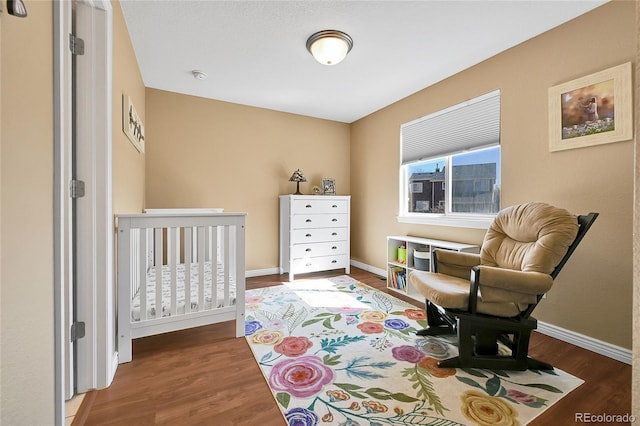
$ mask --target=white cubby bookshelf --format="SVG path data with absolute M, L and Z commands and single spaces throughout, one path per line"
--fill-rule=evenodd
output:
M 432 266 L 432 254 L 434 249 L 442 249 L 474 253 L 479 253 L 480 247 L 476 245 L 431 239 L 412 236 L 387 236 L 387 288 L 392 291 L 412 298 L 416 300 L 423 301 L 423 297 L 408 281 L 408 275 L 410 271 L 417 270 L 414 254 L 415 250 L 424 252 L 425 259 L 419 260 L 421 270 L 431 270 Z M 398 250 L 403 244 L 406 248 L 406 262 L 403 263 L 398 260 Z

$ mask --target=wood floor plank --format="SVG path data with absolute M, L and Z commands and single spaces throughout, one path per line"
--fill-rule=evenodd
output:
M 90 392 L 79 409 L 84 414 L 74 420 L 73 425 L 156 425 L 282 426 L 286 424 L 245 339 L 234 337 L 235 329 L 233 321 L 134 340 L 133 346 L 133 361 L 119 366 L 112 385 L 108 388 Z M 532 426 L 574 424 L 576 413 L 606 414 L 627 414 L 631 408 L 631 366 L 535 332 L 530 343 L 530 354 L 582 379 L 586 382 L 533 421 Z M 350 275 L 355 279 L 386 292 L 386 281 L 376 275 L 352 266 Z M 286 274 L 247 278 L 247 289 L 278 285 L 289 280 Z M 318 278 L 342 275 L 341 270 L 301 276 L 297 278 Z M 421 307 L 415 300 L 405 297 L 399 298 Z

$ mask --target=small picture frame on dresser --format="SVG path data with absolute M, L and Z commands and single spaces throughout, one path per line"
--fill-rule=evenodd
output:
M 323 178 L 322 181 L 322 187 L 323 195 L 335 195 L 335 179 L 333 178 Z

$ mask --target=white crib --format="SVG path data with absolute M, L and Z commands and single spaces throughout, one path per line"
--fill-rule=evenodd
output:
M 164 209 L 150 211 L 146 214 L 116 215 L 117 235 L 118 349 L 120 363 L 130 362 L 132 358 L 132 339 L 225 321 L 235 320 L 237 338 L 245 335 L 244 317 L 245 273 L 245 213 L 220 213 L 221 209 Z

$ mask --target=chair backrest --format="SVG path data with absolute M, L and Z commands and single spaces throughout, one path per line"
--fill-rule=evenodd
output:
M 578 221 L 579 227 L 578 232 L 573 242 L 560 262 L 555 268 L 551 274 L 551 276 L 555 279 L 559 272 L 569 259 L 596 219 L 600 213 L 591 212 L 586 215 L 582 215 L 578 216 Z
M 554 280 L 573 253 L 588 231 L 600 213 L 591 212 L 586 215 L 581 215 L 577 217 L 579 227 L 578 232 L 573 242 L 568 249 L 567 252 L 559 263 L 552 272 L 551 275 Z M 530 304 L 527 309 L 520 314 L 521 318 L 526 318 L 530 316 L 537 305 L 537 303 L 533 304 Z M 537 297 L 538 304 L 542 298 L 542 294 Z
M 576 239 L 580 225 L 576 216 L 563 209 L 539 202 L 532 202 L 506 208 L 500 211 L 486 233 L 481 250 L 481 264 L 514 270 L 538 272 L 553 274 L 567 254 L 569 249 Z

